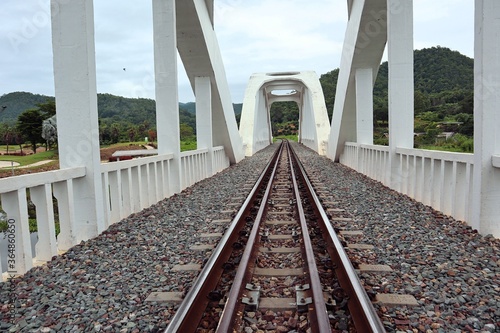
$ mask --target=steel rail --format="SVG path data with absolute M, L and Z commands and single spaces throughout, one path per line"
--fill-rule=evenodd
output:
M 225 305 L 220 318 L 219 324 L 216 330 L 216 333 L 225 333 L 232 332 L 231 328 L 234 323 L 237 313 L 238 307 L 237 305 L 240 299 L 243 283 L 247 280 L 249 273 L 248 267 L 252 258 L 253 258 L 256 250 L 255 245 L 259 240 L 259 230 L 266 208 L 266 204 L 270 195 L 277 168 L 279 164 L 283 148 L 283 142 L 280 147 L 279 155 L 275 162 L 272 173 L 260 206 L 247 242 L 247 245 L 242 256 L 232 285 Z
M 269 161 L 246 199 L 223 236 L 204 267 L 200 273 L 173 317 L 172 318 L 164 333 L 189 332 L 195 332 L 204 313 L 199 309 L 205 309 L 208 302 L 207 297 L 208 293 L 214 289 L 223 271 L 222 265 L 227 261 L 231 254 L 232 250 L 232 245 L 238 238 L 238 233 L 243 227 L 246 222 L 245 217 L 249 215 L 251 206 L 264 182 L 267 175 L 279 156 L 281 148 L 280 146 Z
M 323 230 L 323 234 L 327 234 L 329 237 L 328 241 L 332 243 L 327 249 L 332 259 L 337 261 L 336 273 L 340 284 L 348 296 L 348 307 L 355 325 L 357 332 L 370 333 L 382 333 L 386 332 L 385 328 L 381 321 L 355 271 L 355 270 L 333 228 L 326 213 L 322 207 L 321 203 L 314 191 L 312 184 L 308 179 L 305 170 L 296 153 L 292 150 L 297 162 L 300 171 L 299 175 L 307 185 L 307 190 L 309 194 L 311 203 L 313 201 L 318 213 L 320 225 Z
M 331 327 L 329 319 L 323 294 L 323 288 L 320 279 L 317 267 L 311 240 L 308 229 L 298 185 L 293 165 L 297 163 L 297 161 L 291 161 L 296 159 L 296 155 L 292 155 L 290 144 L 286 144 L 289 150 L 289 161 L 291 168 L 293 188 L 295 194 L 296 204 L 298 210 L 300 223 L 302 231 L 303 243 L 309 275 L 310 285 L 312 292 L 314 306 L 313 315 L 310 319 L 311 325 L 313 332 L 327 333 L 331 332 Z

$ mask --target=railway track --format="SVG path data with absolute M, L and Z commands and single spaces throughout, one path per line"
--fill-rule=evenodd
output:
M 165 332 L 243 332 L 273 330 L 277 332 L 386 332 L 383 327 L 350 262 L 303 168 L 288 143 L 283 142 L 270 161 L 243 204 L 226 229 L 220 241 L 171 321 Z

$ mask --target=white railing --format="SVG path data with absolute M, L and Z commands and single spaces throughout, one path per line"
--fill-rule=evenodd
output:
M 32 267 L 36 261 L 43 262 L 48 261 L 60 251 L 64 251 L 75 245 L 74 225 L 75 217 L 74 208 L 76 204 L 74 194 L 73 181 L 86 176 L 85 166 L 76 168 L 66 169 L 0 179 L 0 196 L 2 209 L 7 213 L 9 231 L 5 233 L 4 248 L 0 248 L 0 272 L 6 279 L 7 273 L 24 274 Z M 162 155 L 109 163 L 101 164 L 101 172 L 103 196 L 104 224 L 106 228 L 131 214 L 150 206 L 173 194 L 171 189 L 173 154 Z M 181 164 L 184 186 L 189 186 L 222 170 L 229 166 L 229 160 L 225 153 L 224 147 L 214 147 L 211 155 L 207 149 L 181 153 Z M 36 208 L 37 235 L 38 239 L 35 249 L 35 259 L 32 254 L 31 237 L 29 230 L 28 205 L 30 199 Z M 54 206 L 58 210 L 60 225 L 60 232 L 56 239 Z M 3 263 L 8 269 L 2 269 L 2 258 L 7 257 L 8 261 Z M 58 202 L 52 201 L 54 196 Z M 11 245 L 9 250 L 9 240 Z
M 346 143 L 343 154 L 340 158 L 341 163 L 357 171 L 385 184 L 388 184 L 387 173 L 387 169 L 389 161 L 389 147 L 377 145 L 368 145 L 353 143 Z
M 102 182 L 104 198 L 104 203 L 105 227 L 117 222 L 135 212 L 138 212 L 145 208 L 150 206 L 171 195 L 170 190 L 171 165 L 174 155 L 172 154 L 155 156 L 102 164 L 101 169 Z
M 74 211 L 73 180 L 80 178 L 85 176 L 85 167 L 70 168 L 29 175 L 25 175 L 0 179 L 0 188 L 2 209 L 7 213 L 9 230 L 5 234 L 7 245 L 7 271 L 13 274 L 23 274 L 33 267 L 34 261 L 47 261 L 58 254 L 57 241 L 61 244 L 63 248 L 72 243 L 72 226 L 74 222 Z M 36 217 L 38 233 L 38 241 L 35 248 L 35 258 L 33 258 L 30 237 L 28 211 L 28 194 L 36 209 Z M 57 204 L 60 224 L 60 232 L 56 242 L 53 196 L 57 199 Z M 0 258 L 0 268 L 3 256 L 5 260 L 5 252 Z
M 214 174 L 219 172 L 229 167 L 230 163 L 229 159 L 226 154 L 223 146 L 218 146 L 220 147 L 214 147 L 213 150 L 213 170 Z
M 383 183 L 388 186 L 435 209 L 462 221 L 470 221 L 470 208 L 473 183 L 473 154 L 401 148 L 397 148 L 395 162 L 397 166 L 391 168 L 389 147 L 351 143 L 346 143 L 340 162 L 353 169 Z
M 201 150 L 181 152 L 182 187 L 183 188 L 189 187 L 199 181 L 208 177 L 208 165 L 209 161 L 208 157 L 209 153 L 208 149 L 199 149 Z
M 399 159 L 399 165 L 402 182 L 398 190 L 403 193 L 417 200 L 459 220 L 466 221 L 470 221 L 470 204 L 472 203 L 473 173 L 473 167 L 474 159 L 473 154 L 459 153 L 413 149 L 397 148 L 396 153 Z
M 221 146 L 212 148 L 212 155 L 208 149 L 201 149 L 194 151 L 181 152 L 182 185 L 183 188 L 189 187 L 199 181 L 209 177 L 216 173 L 221 171 L 229 166 L 229 160 L 227 157 L 223 146 Z

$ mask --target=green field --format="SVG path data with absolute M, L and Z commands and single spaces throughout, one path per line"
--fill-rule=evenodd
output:
M 40 152 L 36 154 L 27 155 L 23 156 L 1 155 L 0 156 L 0 161 L 13 161 L 19 163 L 21 166 L 28 165 L 42 161 L 47 160 L 55 160 L 58 158 L 57 154 L 57 150 L 49 150 L 51 151 Z
M 282 135 L 273 138 L 273 142 L 277 142 L 279 140 L 284 139 L 290 141 L 298 142 L 298 136 L 296 135 Z

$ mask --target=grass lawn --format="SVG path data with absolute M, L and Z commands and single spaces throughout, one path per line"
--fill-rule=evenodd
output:
M 289 141 L 299 142 L 298 141 L 298 136 L 296 135 L 280 135 L 282 136 L 274 137 L 273 138 L 273 142 L 276 142 L 281 139 L 285 139 Z
M 181 141 L 181 152 L 183 151 L 196 150 L 197 148 L 197 142 L 195 141 Z
M 26 165 L 32 164 L 40 161 L 47 160 L 53 160 L 58 158 L 57 154 L 57 150 L 52 150 L 48 151 L 40 152 L 39 153 L 23 156 L 1 155 L 0 156 L 0 161 L 11 161 L 18 162 L 21 166 Z

